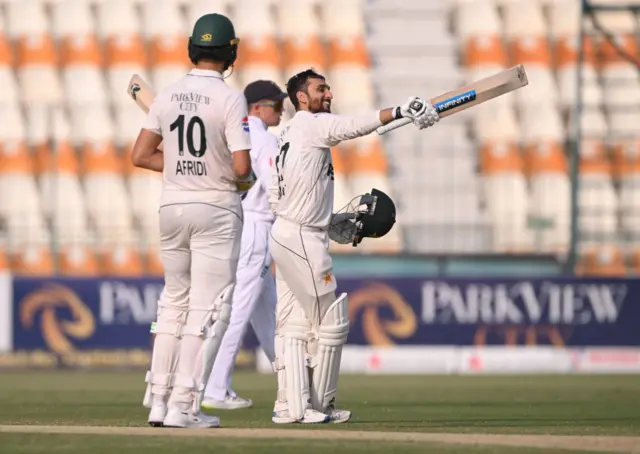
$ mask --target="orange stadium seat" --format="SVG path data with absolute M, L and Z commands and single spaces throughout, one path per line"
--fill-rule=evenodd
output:
M 61 248 L 58 258 L 70 266 L 74 265 L 81 266 L 81 259 L 87 259 L 87 267 L 91 266 L 92 254 L 90 248 L 92 244 L 85 199 L 79 176 L 79 164 L 74 151 L 69 143 L 61 142 L 53 150 L 47 145 L 43 145 L 37 149 L 37 158 L 40 183 L 40 192 L 45 216 L 51 220 L 52 232 L 57 237 L 57 243 Z
M 554 0 L 548 5 L 549 15 L 549 26 L 552 37 L 556 39 L 563 39 L 569 37 L 573 38 L 579 35 L 580 17 L 581 13 L 580 6 L 580 2 L 573 0 Z
M 79 244 L 71 244 L 61 247 L 58 256 L 58 271 L 61 275 L 82 277 L 89 276 L 95 276 L 99 274 L 100 270 L 95 254 L 89 247 Z
M 116 134 L 113 118 L 107 105 L 98 102 L 90 104 L 71 106 L 69 110 L 70 116 L 70 139 L 74 146 L 82 147 L 86 142 L 110 142 L 115 140 Z M 129 127 L 137 126 L 135 133 L 136 137 L 139 129 L 143 124 L 139 122 Z M 117 131 L 121 135 L 130 130 L 128 129 Z M 138 108 L 141 119 L 145 118 L 143 112 Z M 132 101 L 131 106 L 138 107 Z
M 146 78 L 147 54 L 147 48 L 141 36 L 137 34 L 114 36 L 107 38 L 106 47 L 107 76 L 109 85 L 109 94 L 115 105 L 131 104 L 131 99 L 122 87 L 126 87 L 133 73 L 138 73 Z
M 349 146 L 346 150 L 347 154 L 347 166 L 349 170 L 349 184 L 351 191 L 351 198 L 370 192 L 374 188 L 378 189 L 395 198 L 388 179 L 388 164 L 379 138 L 375 134 L 351 140 Z M 399 250 L 401 246 L 400 229 L 393 229 L 389 234 L 377 241 L 372 241 L 357 247 L 362 251 L 390 252 Z
M 8 257 L 6 252 L 2 246 L 0 246 L 0 272 L 6 271 L 10 269 L 10 265 Z
M 19 274 L 50 274 L 53 270 L 49 247 L 50 240 L 46 225 L 41 209 L 41 203 L 36 182 L 33 176 L 34 165 L 32 157 L 23 143 L 0 143 L 0 216 L 5 219 L 9 241 L 8 246 L 11 265 L 12 269 Z M 15 198 L 14 194 L 21 194 Z
M 162 0 L 153 2 L 145 2 L 142 9 L 145 35 L 149 43 L 149 55 L 151 82 L 157 91 L 172 83 L 187 73 L 191 63 L 189 59 L 186 43 L 189 30 L 180 11 L 180 4 L 175 0 Z
M 55 265 L 51 254 L 48 245 L 29 244 L 21 250 L 13 255 L 11 267 L 13 273 L 23 276 L 52 276 L 55 272 Z
M 282 65 L 281 54 L 277 37 L 278 31 L 270 2 L 255 0 L 242 0 L 236 3 L 234 10 L 234 22 L 236 34 L 240 39 L 236 68 L 238 72 L 238 79 L 236 83 L 240 89 L 257 79 L 271 79 L 279 84 L 283 84 L 283 77 L 280 71 Z
M 482 147 L 480 151 L 480 164 L 481 172 L 485 175 L 489 175 L 503 173 L 519 173 L 523 171 L 523 160 L 518 147 L 514 142 L 501 142 L 491 143 L 487 142 Z
M 521 140 L 524 146 L 541 142 L 562 142 L 565 138 L 565 132 L 562 118 L 559 111 L 553 104 L 547 103 L 538 103 L 526 106 L 521 111 L 520 119 L 521 129 Z
M 62 91 L 56 68 L 58 63 L 57 50 L 51 36 L 47 34 L 32 36 L 26 36 L 18 39 L 16 47 L 16 68 L 21 87 L 22 98 L 26 103 L 40 105 L 54 103 L 61 100 Z
M 3 88 L 0 92 L 0 104 L 16 104 L 19 100 L 19 94 L 18 85 L 13 71 L 14 59 L 13 50 L 8 38 L 3 34 L 0 28 L 0 84 Z
M 140 256 L 132 245 L 119 244 L 112 248 L 107 249 L 101 254 L 102 264 L 102 268 L 105 273 L 110 276 L 121 277 L 137 277 L 143 275 L 143 264 Z
M 507 57 L 505 47 L 500 35 L 495 35 L 475 36 L 471 36 L 465 40 L 463 54 L 463 64 L 468 69 L 487 67 L 494 68 L 505 68 L 507 64 Z
M 475 106 L 472 113 L 472 130 L 477 141 L 481 143 L 488 142 L 514 142 L 519 140 L 521 134 L 519 125 L 513 109 L 507 105 L 499 102 L 494 104 L 489 102 Z
M 546 22 L 541 4 L 537 1 L 523 0 L 510 0 L 504 3 L 503 11 L 505 30 L 505 35 L 508 40 L 521 37 L 538 37 L 547 35 L 547 29 Z
M 567 158 L 563 147 L 560 142 L 550 141 L 539 141 L 541 142 L 531 144 L 524 148 L 524 165 L 525 173 L 530 176 L 541 174 L 566 174 L 567 170 Z
M 623 180 L 630 177 L 634 177 L 640 174 L 640 144 L 637 138 L 630 140 L 623 140 L 614 142 L 611 147 L 613 164 L 613 174 L 616 179 Z
M 104 58 L 102 47 L 96 35 L 90 34 L 63 37 L 61 43 L 61 57 L 66 100 L 70 105 L 106 104 L 108 100 L 103 74 Z
M 608 276 L 612 277 L 619 276 L 623 276 L 627 274 L 627 269 L 625 264 L 623 255 L 618 247 L 610 245 L 604 245 L 591 248 L 583 253 L 576 269 L 576 274 L 584 276 Z
M 155 238 L 159 235 L 158 212 L 162 189 L 162 174 L 133 166 L 130 157 L 130 151 L 133 145 L 132 143 L 126 150 L 123 156 L 123 166 L 127 180 L 127 190 L 135 223 L 139 226 L 141 233 L 147 241 L 151 241 L 154 244 L 159 242 L 159 238 Z
M 544 223 L 544 227 L 536 233 L 537 241 L 536 247 L 546 252 L 559 253 L 566 253 L 570 243 L 570 191 L 571 185 L 566 172 L 549 170 L 533 174 L 530 180 L 531 194 L 529 203 L 531 216 L 535 219 Z
M 0 113 L 2 120 L 0 123 L 0 135 L 5 143 L 13 144 L 15 143 L 26 144 L 27 136 L 27 126 L 23 115 L 18 104 L 11 104 L 1 105 L 0 103 Z
M 457 37 L 461 42 L 465 42 L 469 37 L 480 36 L 496 36 L 502 33 L 501 21 L 494 1 L 490 0 L 461 0 L 455 9 L 454 26 Z
M 70 0 L 59 0 L 51 2 L 52 16 L 52 24 L 53 32 L 56 38 L 64 40 L 70 37 L 78 37 L 82 36 L 95 35 L 96 29 L 96 24 L 91 9 L 91 3 L 86 1 Z
M 131 263 L 134 268 L 138 267 L 140 261 L 135 250 L 136 234 L 134 229 L 129 197 L 123 176 L 122 160 L 115 151 L 112 143 L 107 143 L 86 144 L 82 154 L 83 159 L 84 181 L 85 196 L 87 201 L 87 208 L 100 242 L 98 249 L 106 266 L 114 272 L 122 267 L 125 273 Z

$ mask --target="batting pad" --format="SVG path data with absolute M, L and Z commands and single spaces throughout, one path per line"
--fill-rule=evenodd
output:
M 182 334 L 183 324 L 186 319 L 186 311 L 172 308 L 163 307 L 159 304 L 156 322 L 152 324 L 151 333 L 155 335 L 152 357 L 151 369 L 147 373 L 145 379 L 147 385 L 143 401 L 143 405 L 148 408 L 152 407 L 152 394 L 164 396 L 168 395 L 173 384 L 173 377 L 176 371 L 178 356 L 177 352 L 180 340 Z
M 290 417 L 298 420 L 303 418 L 305 410 L 310 409 L 309 375 L 307 370 L 306 357 L 309 325 L 307 320 L 292 320 L 286 328 L 284 336 L 284 361 L 286 389 L 286 394 Z
M 212 310 L 201 328 L 201 333 L 204 338 L 196 359 L 193 377 L 194 377 L 196 389 L 196 398 L 194 404 L 194 411 L 198 412 L 204 396 L 204 392 L 212 370 L 214 363 L 222 342 L 223 337 L 228 327 L 231 314 L 231 302 L 235 285 L 231 284 L 230 286 L 226 287 L 217 299 Z
M 328 407 L 332 404 L 337 392 L 337 388 L 341 359 L 342 349 L 347 340 L 349 329 L 347 293 L 342 293 L 338 299 L 332 303 L 319 326 L 317 350 L 315 357 L 316 366 L 313 370 L 313 377 L 311 389 L 311 400 L 313 409 L 326 413 Z

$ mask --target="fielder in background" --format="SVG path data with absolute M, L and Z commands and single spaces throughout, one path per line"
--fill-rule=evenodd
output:
M 414 96 L 401 106 L 371 112 L 360 117 L 350 117 L 331 114 L 332 94 L 325 78 L 311 69 L 292 76 L 287 85 L 288 95 L 296 110 L 294 117 L 284 125 L 279 138 L 279 153 L 275 163 L 276 173 L 270 194 L 276 218 L 270 236 L 269 245 L 276 267 L 277 306 L 275 347 L 278 388 L 272 420 L 276 424 L 301 423 L 347 422 L 352 414 L 348 411 L 335 409 L 342 346 L 347 340 L 349 325 L 346 292 L 336 297 L 336 282 L 328 249 L 330 226 L 344 232 L 341 223 L 352 223 L 351 214 L 333 215 L 334 175 L 330 148 L 345 140 L 352 139 L 372 133 L 377 128 L 399 118 L 410 118 L 419 129 L 431 126 L 440 119 L 436 110 L 426 101 Z
M 231 388 L 232 373 L 249 321 L 269 361 L 274 362 L 275 309 L 276 301 L 275 279 L 270 269 L 272 260 L 268 247 L 269 232 L 275 218 L 269 204 L 268 193 L 272 176 L 272 166 L 277 154 L 277 138 L 266 129 L 279 125 L 283 111 L 283 100 L 288 96 L 274 82 L 259 80 L 248 85 L 244 91 L 249 107 L 249 119 L 252 147 L 251 151 L 252 165 L 258 181 L 243 199 L 244 219 L 240 258 L 236 278 L 236 290 L 234 294 L 230 324 L 224 337 L 205 393 L 202 408 L 231 409 L 246 408 L 252 406 L 252 401 L 236 395 Z
M 219 426 L 219 418 L 202 414 L 200 407 L 206 383 L 230 319 L 231 304 L 239 255 L 243 213 L 237 182 L 251 176 L 250 137 L 247 121 L 247 104 L 243 94 L 225 84 L 222 74 L 235 62 L 238 42 L 232 22 L 223 15 L 209 14 L 197 19 L 188 46 L 189 56 L 195 67 L 186 76 L 159 92 L 150 108 L 147 120 L 137 139 L 132 154 L 133 165 L 163 173 L 163 188 L 159 212 L 161 247 L 165 286 L 158 303 L 157 321 L 151 329 L 155 336 L 151 368 L 146 377 L 147 387 L 143 403 L 150 409 L 148 421 L 153 426 L 200 428 Z M 164 151 L 157 150 L 163 141 Z

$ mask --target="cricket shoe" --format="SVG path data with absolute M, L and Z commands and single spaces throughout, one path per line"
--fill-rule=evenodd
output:
M 312 409 L 306 409 L 302 418 L 298 420 L 290 416 L 288 410 L 274 411 L 272 417 L 272 422 L 275 424 L 292 424 L 296 423 L 303 424 L 320 424 L 329 422 L 330 418 L 328 415 Z
M 224 400 L 220 400 L 210 397 L 205 397 L 201 405 L 202 408 L 207 409 L 217 409 L 232 410 L 237 409 L 250 408 L 253 403 L 251 399 L 246 399 L 236 395 L 227 394 Z
M 195 413 L 188 411 L 185 412 L 178 408 L 172 406 L 168 411 L 163 423 L 163 427 L 182 428 L 190 428 L 194 429 L 203 428 L 215 428 L 220 426 L 220 418 L 213 416 L 208 416 L 201 412 Z
M 351 412 L 347 410 L 343 410 L 337 409 L 330 407 L 326 413 L 330 418 L 329 422 L 335 424 L 344 423 L 350 420 L 351 416 Z
M 151 408 L 148 419 L 148 423 L 153 427 L 163 427 L 163 423 L 165 418 L 167 414 L 167 408 L 166 404 L 154 404 Z

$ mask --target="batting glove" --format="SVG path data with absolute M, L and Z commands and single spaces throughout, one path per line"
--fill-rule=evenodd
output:
M 428 102 L 425 111 L 422 115 L 413 119 L 414 125 L 420 130 L 427 128 L 432 126 L 439 121 L 440 117 L 436 109 Z
M 425 113 L 428 103 L 424 100 L 418 97 L 413 96 L 408 98 L 407 102 L 400 106 L 395 109 L 394 115 L 395 119 L 405 118 L 409 118 L 413 120 L 421 116 Z

